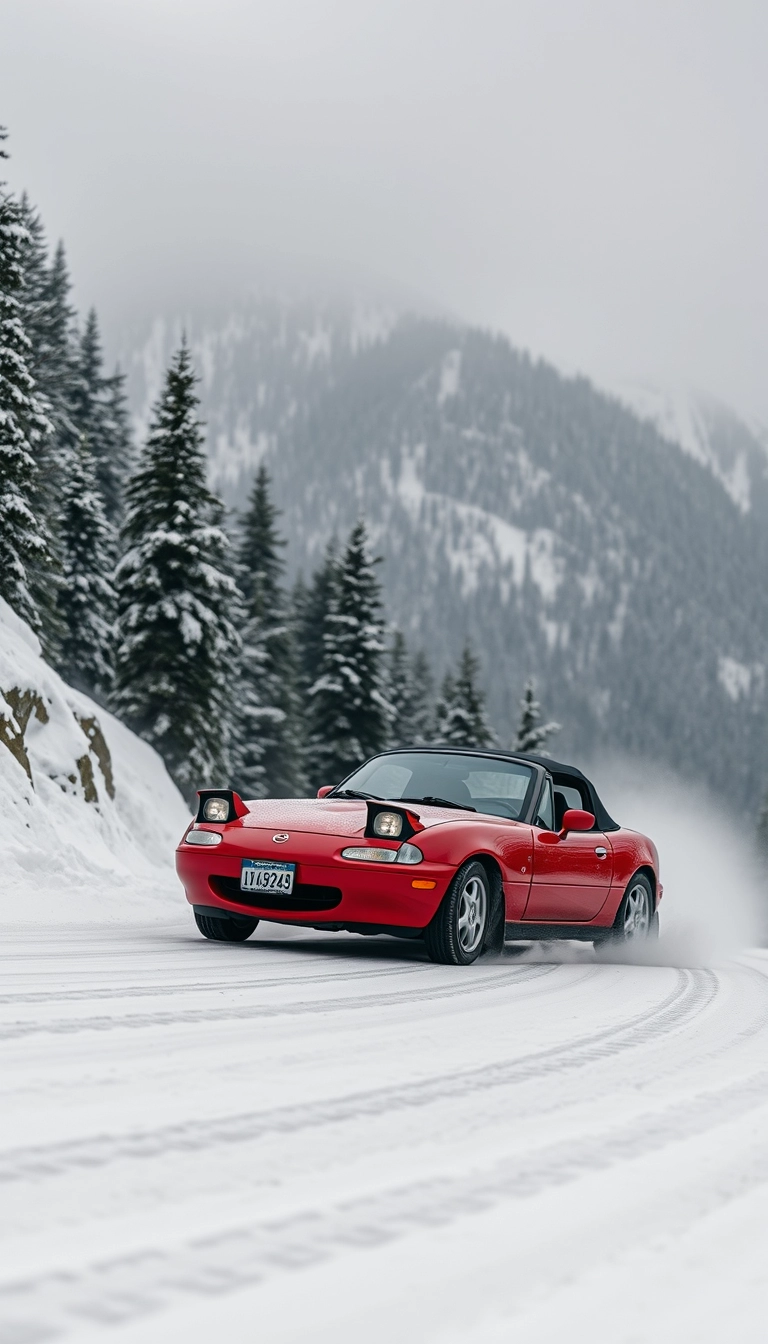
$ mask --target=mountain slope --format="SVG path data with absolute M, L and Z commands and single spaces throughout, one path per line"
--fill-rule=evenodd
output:
M 371 523 L 390 613 L 442 669 L 470 637 L 483 660 L 492 714 L 502 740 L 509 740 L 524 679 L 537 673 L 547 710 L 565 726 L 557 750 L 582 756 L 599 748 L 630 749 L 702 778 L 733 807 L 754 812 L 768 781 L 765 670 L 768 665 L 768 551 L 760 506 L 747 510 L 725 490 L 713 471 L 618 401 L 516 351 L 503 338 L 438 321 L 411 318 L 362 328 L 348 314 L 260 304 L 211 327 L 187 323 L 203 380 L 213 479 L 233 505 L 241 498 L 257 461 L 265 460 L 272 474 L 293 568 L 313 565 L 331 533 L 347 531 L 361 509 Z
M 43 661 L 36 636 L 0 598 L 0 856 L 3 868 L 1 912 L 14 922 L 97 918 L 105 920 L 140 908 L 145 915 L 183 897 L 173 870 L 174 849 L 189 812 L 156 753 L 102 708 L 71 688 Z

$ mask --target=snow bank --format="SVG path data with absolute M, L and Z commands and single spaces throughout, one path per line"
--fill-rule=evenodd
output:
M 173 869 L 173 851 L 190 813 L 157 754 L 106 711 L 70 687 L 43 661 L 38 639 L 0 598 L 0 861 L 2 865 L 0 920 L 117 918 L 136 910 L 145 916 L 171 909 L 181 893 Z

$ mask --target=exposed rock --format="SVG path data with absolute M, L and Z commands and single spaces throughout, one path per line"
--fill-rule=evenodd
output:
M 4 692 L 2 697 L 11 713 L 0 708 L 0 740 L 8 749 L 25 771 L 32 783 L 32 776 L 30 764 L 24 741 L 26 729 L 33 711 L 37 720 L 44 724 L 49 722 L 48 711 L 40 695 L 32 690 L 15 687 Z
M 90 749 L 96 757 L 104 779 L 108 795 L 112 800 L 115 796 L 114 779 L 110 752 L 98 721 L 95 717 L 82 717 L 75 715 L 88 741 Z

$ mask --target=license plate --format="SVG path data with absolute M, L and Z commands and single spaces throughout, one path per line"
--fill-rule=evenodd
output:
M 276 862 L 271 860 L 243 859 L 241 871 L 241 889 L 245 891 L 256 891 L 279 894 L 290 894 L 293 889 L 296 865 L 288 862 Z

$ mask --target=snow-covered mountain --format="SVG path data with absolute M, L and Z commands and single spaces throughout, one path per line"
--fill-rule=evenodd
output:
M 389 613 L 442 671 L 469 637 L 483 660 L 493 718 L 502 740 L 509 740 L 525 676 L 536 673 L 547 711 L 564 725 L 557 750 L 583 756 L 603 747 L 632 750 L 701 779 L 732 806 L 753 815 L 768 784 L 768 716 L 766 712 L 768 653 L 768 459 L 757 437 L 726 413 L 710 406 L 687 432 L 647 404 L 638 412 L 580 378 L 569 378 L 517 351 L 502 337 L 439 320 L 344 311 L 317 304 L 244 302 L 235 313 L 184 320 L 201 376 L 213 481 L 233 508 L 241 507 L 256 465 L 264 459 L 271 471 L 293 571 L 315 565 L 331 533 L 345 533 L 362 510 L 385 562 L 381 570 Z M 143 422 L 182 322 L 157 321 L 149 334 L 124 352 L 137 416 Z
M 0 908 L 13 921 L 99 918 L 109 920 L 127 907 L 162 910 L 165 900 L 184 900 L 173 871 L 173 853 L 189 812 L 158 755 L 110 714 L 70 687 L 43 661 L 37 637 L 0 598 L 0 854 L 3 878 Z
M 678 445 L 694 459 L 709 469 L 743 513 L 754 509 L 768 517 L 768 430 L 760 424 L 751 423 L 714 398 L 682 388 L 667 390 L 636 384 L 615 388 L 616 395 L 641 417 L 650 420 L 663 436 Z

